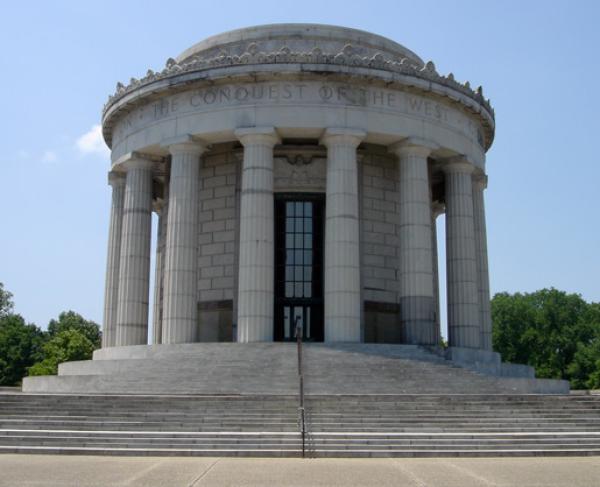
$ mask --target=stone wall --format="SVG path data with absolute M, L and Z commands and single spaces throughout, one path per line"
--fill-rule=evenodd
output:
M 234 319 L 233 304 L 236 288 L 237 220 L 241 163 L 237 152 L 232 152 L 230 147 L 214 149 L 203 157 L 200 175 L 201 179 L 200 208 L 199 216 L 200 224 L 199 241 L 199 279 L 198 283 L 199 299 L 199 341 L 231 341 L 233 337 L 232 323 Z
M 360 197 L 361 213 L 362 285 L 364 336 L 364 342 L 379 342 L 396 343 L 401 341 L 401 332 L 397 318 L 398 314 L 397 296 L 397 249 L 398 243 L 396 222 L 397 218 L 397 170 L 395 157 L 378 148 L 369 148 L 362 156 L 360 164 L 361 170 L 361 192 Z
M 239 213 L 242 158 L 242 149 L 231 144 L 223 144 L 212 149 L 203 157 L 200 171 L 199 224 L 198 246 L 199 250 L 198 311 L 199 321 L 198 340 L 202 342 L 235 340 L 239 227 Z M 363 341 L 370 343 L 401 343 L 402 338 L 397 297 L 397 261 L 398 239 L 397 235 L 398 175 L 396 158 L 381 147 L 369 145 L 359 150 L 359 186 L 361 257 L 361 297 L 363 304 Z M 308 165 L 298 167 L 288 161 L 295 160 L 297 149 L 291 151 L 291 156 L 275 157 L 275 192 L 324 192 L 326 159 L 320 156 L 304 155 Z

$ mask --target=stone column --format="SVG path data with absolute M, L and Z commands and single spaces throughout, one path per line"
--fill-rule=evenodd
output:
M 270 127 L 239 128 L 235 133 L 244 147 L 241 189 L 240 214 L 240 244 L 239 257 L 237 342 L 273 341 L 274 285 L 274 211 L 273 188 L 273 149 L 279 139 L 274 128 Z
M 367 134 L 363 130 L 343 129 L 327 129 L 320 142 L 327 147 L 326 203 L 324 269 L 324 329 L 326 342 L 359 342 L 361 338 L 360 252 L 359 245 L 359 220 L 357 147 Z
M 165 251 L 165 237 L 166 209 L 162 199 L 155 204 L 155 211 L 158 216 L 155 264 L 154 296 L 153 305 L 153 344 L 162 344 L 162 308 L 161 301 L 163 293 L 164 249 Z
M 404 343 L 413 344 L 432 345 L 436 344 L 435 313 L 434 299 L 430 188 L 427 158 L 432 149 L 425 144 L 410 140 L 395 145 L 390 149 L 398 155 L 398 180 L 399 184 L 398 225 L 399 248 L 398 253 L 398 297 L 400 308 L 400 319 Z
M 473 166 L 461 158 L 451 160 L 444 166 L 445 178 L 447 277 L 448 324 L 449 334 L 449 345 L 456 347 L 479 348 L 480 339 L 479 332 L 479 299 L 477 285 L 477 273 L 473 209 L 472 176 Z
M 108 180 L 112 188 L 112 197 L 109 228 L 107 260 L 105 286 L 102 345 L 103 348 L 115 346 L 116 340 L 117 307 L 118 299 L 118 288 L 120 257 L 121 235 L 125 186 L 125 178 L 123 174 L 110 172 Z
M 170 170 L 169 195 L 166 237 L 163 302 L 162 344 L 191 343 L 197 341 L 198 317 L 198 239 L 199 225 L 198 221 L 200 181 L 200 156 L 205 149 L 199 142 L 187 141 L 170 145 L 169 150 L 172 156 Z
M 484 199 L 483 192 L 487 185 L 487 176 L 483 175 L 478 175 L 474 178 L 473 185 L 473 197 L 474 219 L 475 241 L 477 256 L 477 267 L 479 306 L 480 339 L 480 348 L 485 350 L 492 351 L 492 325 L 490 303 L 489 276 L 488 269 L 487 238 Z
M 116 346 L 148 344 L 148 318 L 151 232 L 152 196 L 152 164 L 149 160 L 136 156 L 125 163 L 126 175 L 120 258 Z
M 431 224 L 432 252 L 433 282 L 435 314 L 435 323 L 437 339 L 436 344 L 441 344 L 441 317 L 440 302 L 439 279 L 438 254 L 437 220 L 437 217 L 444 212 L 444 205 L 433 201 L 432 205 L 431 214 L 432 221 Z

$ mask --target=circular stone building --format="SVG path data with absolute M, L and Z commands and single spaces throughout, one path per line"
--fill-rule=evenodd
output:
M 94 360 L 61 364 L 58 377 L 27 377 L 22 388 L 30 392 L 89 392 L 161 394 L 296 394 L 298 383 L 296 349 L 291 342 L 299 326 L 305 341 L 304 382 L 308 394 L 567 392 L 568 382 L 535 379 L 532 367 L 502 363 L 499 354 L 492 352 L 484 199 L 486 182 L 485 155 L 494 137 L 494 113 L 481 91 L 436 72 L 435 65 L 389 39 L 354 29 L 312 24 L 280 24 L 241 29 L 206 39 L 166 62 L 166 68 L 121 85 L 103 109 L 103 132 L 113 156 L 109 177 L 112 192 L 102 349 L 95 351 Z M 440 336 L 436 217 L 445 212 L 449 349 L 439 348 Z M 150 290 L 151 239 L 157 242 L 154 290 Z M 153 324 L 149 325 L 149 292 L 154 292 Z M 152 211 L 158 213 L 158 232 L 152 236 Z M 493 377 L 480 377 L 470 368 Z
M 359 30 L 314 24 L 279 24 L 240 29 L 206 39 L 166 62 L 165 68 L 118 86 L 103 110 L 103 133 L 113 155 L 109 181 L 113 189 L 106 281 L 103 348 L 148 344 L 149 322 L 151 213 L 159 214 L 151 343 L 160 344 L 225 341 L 264 342 L 293 340 L 295 324 L 302 325 L 306 340 L 332 342 L 366 342 L 435 345 L 440 342 L 436 217 L 446 213 L 449 346 L 491 351 L 491 328 L 483 189 L 486 185 L 485 155 L 494 137 L 494 112 L 480 90 L 438 73 L 434 65 L 394 41 Z

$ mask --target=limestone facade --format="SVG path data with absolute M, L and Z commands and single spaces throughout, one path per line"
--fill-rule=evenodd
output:
M 333 342 L 405 343 L 435 346 L 440 339 L 436 217 L 446 213 L 448 316 L 450 346 L 492 350 L 484 192 L 486 184 L 485 154 L 493 142 L 494 112 L 480 90 L 441 74 L 411 51 L 388 39 L 353 29 L 309 24 L 281 24 L 237 30 L 210 38 L 190 48 L 160 71 L 118 86 L 102 112 L 104 136 L 113 153 L 110 180 L 113 189 L 107 265 L 103 347 L 221 341 L 258 342 L 292 338 L 292 325 L 299 323 L 310 340 Z M 150 239 L 157 241 L 152 333 L 147 319 L 150 288 Z M 151 236 L 151 211 L 159 216 L 158 233 Z

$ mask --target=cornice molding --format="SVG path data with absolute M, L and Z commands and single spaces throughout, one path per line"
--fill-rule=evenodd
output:
M 103 117 L 112 106 L 128 94 L 140 88 L 156 81 L 175 77 L 181 74 L 231 66 L 282 64 L 298 64 L 333 65 L 368 68 L 394 72 L 438 83 L 453 89 L 471 98 L 484 107 L 494 119 L 494 112 L 489 99 L 484 99 L 482 86 L 472 90 L 469 82 L 461 83 L 455 80 L 454 76 L 451 72 L 446 76 L 440 75 L 432 61 L 427 62 L 424 66 L 418 65 L 410 58 L 393 59 L 388 55 L 378 53 L 369 57 L 362 57 L 354 53 L 355 49 L 351 44 L 347 44 L 341 51 L 327 53 L 317 46 L 308 52 L 293 52 L 284 44 L 278 51 L 268 52 L 260 51 L 257 43 L 250 43 L 242 55 L 230 55 L 225 52 L 217 56 L 205 58 L 197 55 L 184 62 L 179 63 L 171 57 L 166 61 L 165 68 L 160 71 L 148 70 L 145 76 L 140 79 L 131 78 L 129 84 L 117 83 L 115 93 L 110 96 L 103 109 Z

